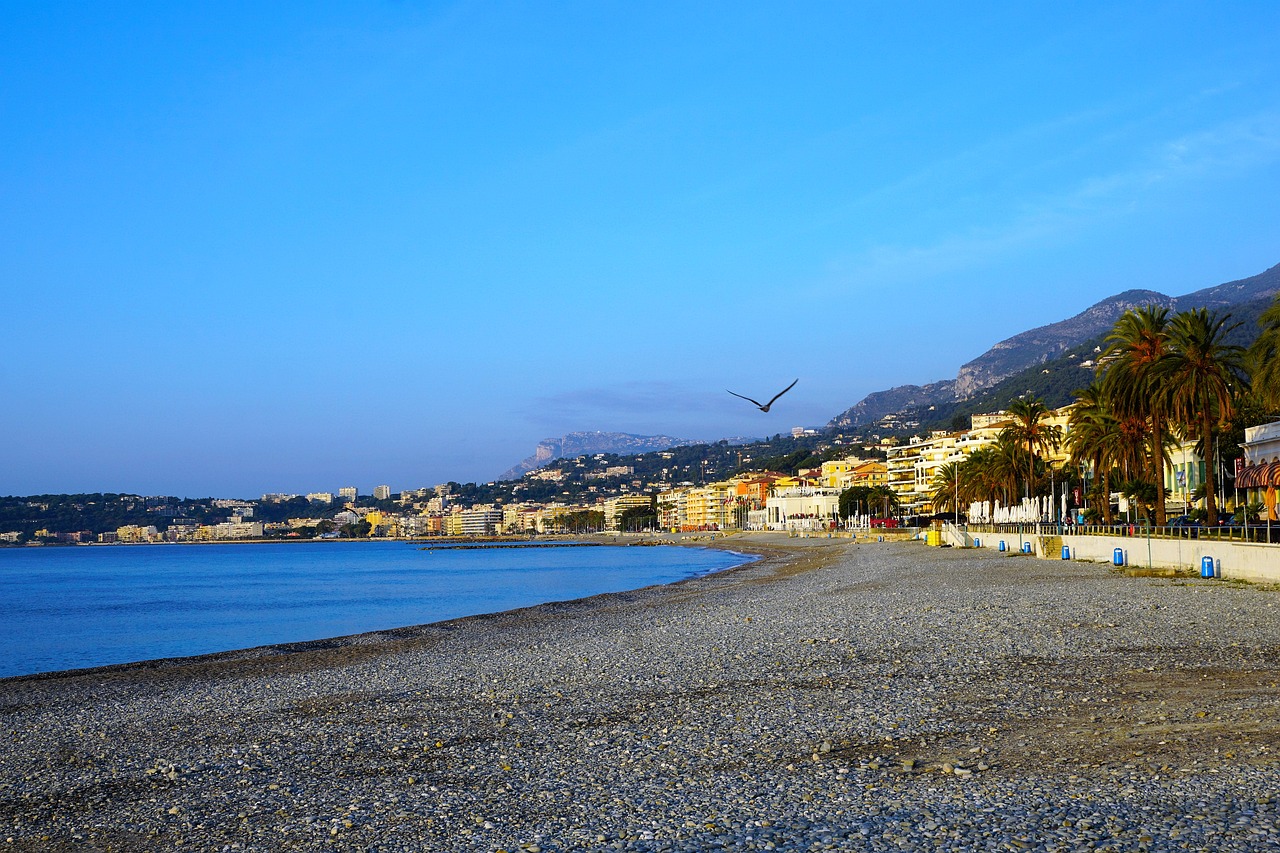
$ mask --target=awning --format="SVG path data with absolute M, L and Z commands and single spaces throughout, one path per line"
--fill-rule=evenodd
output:
M 1280 487 L 1280 461 L 1265 463 L 1243 467 L 1236 481 L 1236 487 L 1242 489 L 1274 487 Z

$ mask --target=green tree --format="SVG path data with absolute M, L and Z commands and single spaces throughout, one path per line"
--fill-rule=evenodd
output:
M 604 525 L 604 513 L 596 510 L 583 510 L 567 513 L 559 518 L 560 525 L 565 532 L 578 533 L 600 531 Z
M 1060 427 L 1046 423 L 1052 412 L 1037 397 L 1014 400 L 1007 410 L 1013 422 L 1001 432 L 1011 440 L 1025 449 L 1027 472 L 1026 485 L 1028 497 L 1032 496 L 1035 485 L 1035 464 L 1038 457 L 1037 451 L 1043 452 L 1058 449 L 1062 439 Z
M 1280 294 L 1277 294 L 1270 305 L 1265 309 L 1258 319 L 1261 332 L 1248 351 L 1248 359 L 1254 392 L 1262 403 L 1272 412 L 1280 411 Z
M 372 528 L 370 524 L 366 520 L 362 520 L 355 522 L 351 522 L 344 524 L 339 528 L 341 535 L 345 538 L 367 538 Z
M 900 508 L 900 502 L 896 493 L 888 485 L 873 486 L 867 496 L 870 514 L 875 515 L 879 512 L 879 517 L 887 517 L 895 513 Z
M 1117 322 L 1107 340 L 1110 344 L 1102 358 L 1109 363 L 1103 378 L 1112 407 L 1121 420 L 1138 419 L 1150 436 L 1145 475 L 1149 482 L 1157 486 L 1154 506 L 1156 523 L 1162 526 L 1166 520 L 1164 492 L 1162 486 L 1166 439 L 1166 425 L 1169 403 L 1169 388 L 1156 371 L 1156 366 L 1168 351 L 1168 309 L 1154 304 L 1127 311 Z
M 657 515 L 654 500 L 651 499 L 649 504 L 643 506 L 629 507 L 620 512 L 618 523 L 619 529 L 626 531 L 635 531 L 657 527 Z
M 962 500 L 998 502 L 1008 505 L 1016 493 L 1021 463 L 1021 452 L 1016 442 L 1002 431 L 994 443 L 975 450 L 961 465 L 959 473 Z
M 870 497 L 873 490 L 871 486 L 857 485 L 848 488 L 842 491 L 838 499 L 838 512 L 841 517 L 846 518 L 856 514 L 870 513 L 871 509 Z
M 930 498 L 936 512 L 943 512 L 947 511 L 958 512 L 960 505 L 959 493 L 961 488 L 961 465 L 957 463 L 947 463 L 939 467 L 931 484 L 932 490 L 930 494 Z
M 1214 436 L 1235 415 L 1235 392 L 1244 385 L 1244 350 L 1239 346 L 1226 343 L 1225 337 L 1239 325 L 1228 325 L 1229 315 L 1219 315 L 1202 308 L 1195 308 L 1176 315 L 1169 324 L 1169 349 L 1156 367 L 1156 376 L 1169 390 L 1169 413 L 1171 421 L 1187 437 L 1197 441 L 1201 456 L 1205 461 L 1205 499 L 1208 523 L 1216 526 L 1218 519 L 1216 500 L 1217 472 Z
M 1137 508 L 1142 518 L 1150 523 L 1152 515 L 1152 510 L 1162 490 L 1154 484 L 1142 479 L 1125 480 L 1118 485 L 1118 489 L 1131 505 Z
M 1113 523 L 1110 500 L 1110 475 L 1124 455 L 1123 447 L 1124 438 L 1120 421 L 1114 415 L 1103 386 L 1096 380 L 1087 387 L 1076 392 L 1076 402 L 1069 416 L 1069 429 L 1066 439 L 1071 460 L 1074 464 L 1087 465 L 1092 469 L 1100 486 L 1098 501 L 1101 505 L 1101 520 L 1108 525 Z

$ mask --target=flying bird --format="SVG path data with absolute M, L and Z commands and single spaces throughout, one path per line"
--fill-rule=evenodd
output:
M 752 403 L 762 411 L 766 413 L 770 411 L 770 407 L 784 394 L 797 384 L 798 378 L 788 386 L 777 394 L 764 405 L 751 398 L 726 389 L 726 391 L 732 395 L 748 401 Z

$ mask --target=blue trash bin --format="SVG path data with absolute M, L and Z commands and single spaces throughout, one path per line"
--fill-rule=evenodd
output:
M 1032 546 L 1030 542 L 1023 542 L 1022 545 L 1022 554 L 1032 554 Z
M 1004 540 L 1000 540 L 998 544 L 998 551 L 1003 552 L 1007 550 L 1006 542 Z
M 1202 558 L 1201 569 L 1201 578 L 1211 578 L 1215 577 L 1215 572 L 1214 559 L 1210 556 L 1205 556 Z
M 1123 549 L 1119 548 L 1115 548 L 1113 552 L 1113 566 L 1124 566 L 1125 562 Z
M 1070 549 L 1068 545 L 1063 545 L 1061 551 L 1061 560 L 1070 560 Z
M 974 547 L 976 548 L 980 548 L 981 546 L 981 539 L 975 537 L 974 540 Z

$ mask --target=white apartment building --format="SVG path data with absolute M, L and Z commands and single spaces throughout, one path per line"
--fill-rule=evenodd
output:
M 489 507 L 478 507 L 471 509 L 461 512 L 461 534 L 471 536 L 490 536 L 495 534 L 503 521 L 503 510 Z
M 391 492 L 389 485 L 377 485 L 373 491 L 373 496 L 375 500 L 386 500 L 390 498 Z
M 676 488 L 660 492 L 657 496 L 657 508 L 660 527 L 665 530 L 678 531 L 688 526 L 688 502 L 689 494 L 687 488 Z
M 980 448 L 994 443 L 1009 419 L 1005 412 L 972 416 L 972 429 L 962 432 L 935 431 L 928 438 L 914 437 L 907 444 L 889 448 L 887 452 L 888 484 L 898 497 L 902 513 L 906 515 L 926 515 L 935 512 L 931 497 L 934 482 L 940 469 L 947 464 L 961 464 L 974 452 Z
M 840 490 L 820 487 L 802 486 L 782 490 L 770 494 L 765 503 L 765 526 L 773 530 L 826 530 L 839 519 L 838 507 Z

